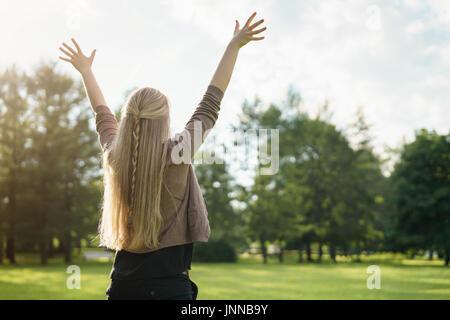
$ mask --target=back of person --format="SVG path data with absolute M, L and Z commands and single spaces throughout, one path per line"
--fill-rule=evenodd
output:
M 191 162 L 193 157 L 205 138 L 207 131 L 213 127 L 218 117 L 223 91 L 217 87 L 209 85 L 198 106 L 182 131 L 169 139 L 163 139 L 162 146 L 153 146 L 155 150 L 163 149 L 165 157 L 160 191 L 159 206 L 162 219 L 161 226 L 158 232 L 158 240 L 156 245 L 149 245 L 142 241 L 125 241 L 121 247 L 115 247 L 116 253 L 113 267 L 110 274 L 111 282 L 107 292 L 108 299 L 122 299 L 142 297 L 144 299 L 176 297 L 183 299 L 196 298 L 197 286 L 189 277 L 194 241 L 207 241 L 210 232 L 206 209 Z M 110 181 L 117 175 L 129 174 L 123 180 L 130 180 L 132 185 L 148 188 L 143 178 L 151 171 L 145 164 L 152 163 L 146 157 L 146 144 L 157 143 L 140 130 L 147 124 L 138 117 L 150 113 L 141 102 L 137 110 L 132 111 L 130 106 L 137 103 L 129 102 L 122 111 L 122 121 L 129 121 L 126 117 L 130 114 L 137 119 L 133 127 L 131 149 L 136 151 L 129 156 L 130 170 L 120 174 L 120 167 L 114 163 L 121 163 L 120 140 L 126 140 L 124 130 L 128 130 L 126 125 L 118 125 L 114 116 L 107 106 L 101 105 L 96 107 L 96 126 L 104 153 L 105 180 Z M 103 240 L 106 245 L 117 244 L 106 237 L 117 219 L 104 209 L 121 193 L 112 191 L 114 187 L 109 191 L 105 191 L 102 227 L 101 234 L 105 235 Z M 136 224 L 146 218 L 147 209 L 140 216 L 130 210 L 128 235 L 131 239 Z M 143 95 L 142 90 L 148 90 L 156 96 L 162 96 L 156 89 L 141 89 L 130 95 L 129 101 L 141 100 L 133 95 Z M 141 189 L 130 193 L 135 195 L 134 203 L 136 207 L 140 196 L 146 198 L 149 189 L 143 193 Z M 145 104 L 154 105 L 151 100 Z M 149 295 L 147 288 L 152 288 Z M 166 286 L 171 281 L 172 285 Z
M 257 12 L 253 12 L 241 30 L 237 19 L 233 35 L 202 99 L 183 131 L 172 138 L 168 137 L 170 123 L 168 98 L 157 89 L 146 87 L 135 90 L 130 96 L 122 111 L 120 124 L 107 105 L 91 68 L 96 50 L 86 57 L 76 41 L 72 39 L 75 49 L 64 43 L 60 49 L 67 57 L 59 58 L 70 63 L 80 72 L 96 118 L 96 126 L 103 152 L 104 190 L 102 213 L 99 225 L 100 245 L 116 251 L 114 264 L 110 274 L 111 282 L 106 292 L 108 299 L 197 299 L 197 286 L 189 277 L 194 241 L 208 241 L 210 231 L 206 208 L 197 179 L 192 167 L 191 160 L 217 119 L 221 101 L 230 79 L 240 49 L 250 41 L 264 39 L 253 35 L 263 32 L 266 27 L 254 30 L 264 19 L 250 25 Z

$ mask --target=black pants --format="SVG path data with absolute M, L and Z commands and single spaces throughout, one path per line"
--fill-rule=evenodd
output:
M 109 286 L 106 291 L 107 299 L 110 300 L 196 300 L 198 292 L 198 287 L 186 274 L 179 274 L 174 276 L 159 278 L 154 278 L 134 280 L 122 280 L 112 279 Z

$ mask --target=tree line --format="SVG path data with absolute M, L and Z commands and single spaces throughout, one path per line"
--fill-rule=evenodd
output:
M 246 187 L 237 184 L 227 164 L 197 165 L 195 169 L 207 204 L 213 239 L 226 241 L 238 250 L 246 249 L 251 241 L 259 243 L 265 263 L 268 257 L 267 245 L 272 242 L 280 245 L 279 261 L 283 261 L 284 249 L 298 250 L 299 262 L 313 260 L 312 247 L 317 248 L 319 262 L 326 251 L 334 262 L 338 254 L 353 255 L 357 261 L 364 252 L 394 251 L 415 254 L 424 250 L 437 251 L 448 266 L 450 253 L 450 200 L 449 135 L 438 135 L 435 131 L 418 130 L 415 139 L 398 150 L 399 158 L 390 177 L 382 174 L 383 162 L 373 149 L 370 128 L 359 108 L 354 121 L 347 129 L 338 129 L 331 121 L 329 108 L 325 105 L 314 118 L 302 111 L 302 100 L 298 92 L 290 89 L 283 104 L 263 107 L 257 97 L 253 103 L 243 102 L 240 122 L 234 127 L 238 132 L 263 128 L 279 130 L 279 171 L 273 175 L 254 175 L 252 186 Z M 43 63 L 27 73 L 13 66 L 0 73 L 0 264 L 5 258 L 11 263 L 16 263 L 16 252 L 37 252 L 43 265 L 56 253 L 63 254 L 65 262 L 70 262 L 74 248 L 96 245 L 96 229 L 99 216 L 102 190 L 101 151 L 93 124 L 93 113 L 84 94 L 82 83 L 59 71 L 54 63 Z
M 277 175 L 257 175 L 252 186 L 244 193 L 247 234 L 254 241 L 258 241 L 266 264 L 268 243 L 279 243 L 279 260 L 283 262 L 283 249 L 297 250 L 300 263 L 305 253 L 307 261 L 312 261 L 312 244 L 316 246 L 318 253 L 317 260 L 321 262 L 325 247 L 331 259 L 335 263 L 337 254 L 351 256 L 359 262 L 361 253 L 389 251 L 415 254 L 428 250 L 431 256 L 434 251 L 449 264 L 450 248 L 450 134 L 442 135 L 423 129 L 415 131 L 415 141 L 403 145 L 397 152 L 399 159 L 389 177 L 382 174 L 383 160 L 374 151 L 370 129 L 360 107 L 356 113 L 354 122 L 344 129 L 338 129 L 330 120 L 332 115 L 326 103 L 313 118 L 302 110 L 302 102 L 300 94 L 290 89 L 285 101 L 280 105 L 271 104 L 261 109 L 261 102 L 257 97 L 253 103 L 244 102 L 241 119 L 238 128 L 242 130 L 261 128 L 279 128 L 280 169 Z
M 36 67 L 30 73 L 26 73 L 13 66 L 0 74 L 0 263 L 5 256 L 11 263 L 16 263 L 16 252 L 39 252 L 41 264 L 45 264 L 57 251 L 64 254 L 66 262 L 70 262 L 73 246 L 79 246 L 82 239 L 95 232 L 98 218 L 98 206 L 101 188 L 98 139 L 89 124 L 92 117 L 81 83 L 58 71 L 54 63 L 45 63 Z

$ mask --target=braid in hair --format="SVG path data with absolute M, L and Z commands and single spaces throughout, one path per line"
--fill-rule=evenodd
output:
M 138 152 L 139 144 L 140 121 L 138 116 L 134 116 L 134 120 L 133 137 L 134 141 L 133 145 L 132 164 L 131 187 L 131 195 L 129 211 L 128 223 L 128 227 L 131 228 L 132 224 L 132 217 L 134 208 L 135 196 L 136 173 L 137 167 Z

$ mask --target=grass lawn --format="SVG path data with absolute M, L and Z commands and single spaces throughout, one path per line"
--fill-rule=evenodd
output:
M 262 264 L 260 258 L 245 258 L 234 264 L 220 263 L 192 263 L 191 278 L 199 287 L 199 299 L 450 299 L 450 268 L 441 266 L 443 261 L 409 260 L 401 256 L 387 255 L 379 255 L 363 259 L 362 263 L 344 262 L 333 264 L 328 262 L 296 264 L 294 255 L 287 255 L 284 264 L 279 264 L 273 257 L 266 266 Z M 21 262 L 16 266 L 0 265 L 0 299 L 105 299 L 105 290 L 109 282 L 108 275 L 111 268 L 111 262 L 86 262 L 76 259 L 74 263 L 81 268 L 81 289 L 67 290 L 66 283 L 68 275 L 66 271 L 67 266 L 55 258 L 46 266 L 40 266 L 34 262 Z M 381 268 L 381 289 L 367 290 L 366 282 L 369 275 L 366 271 L 367 267 L 374 264 Z

